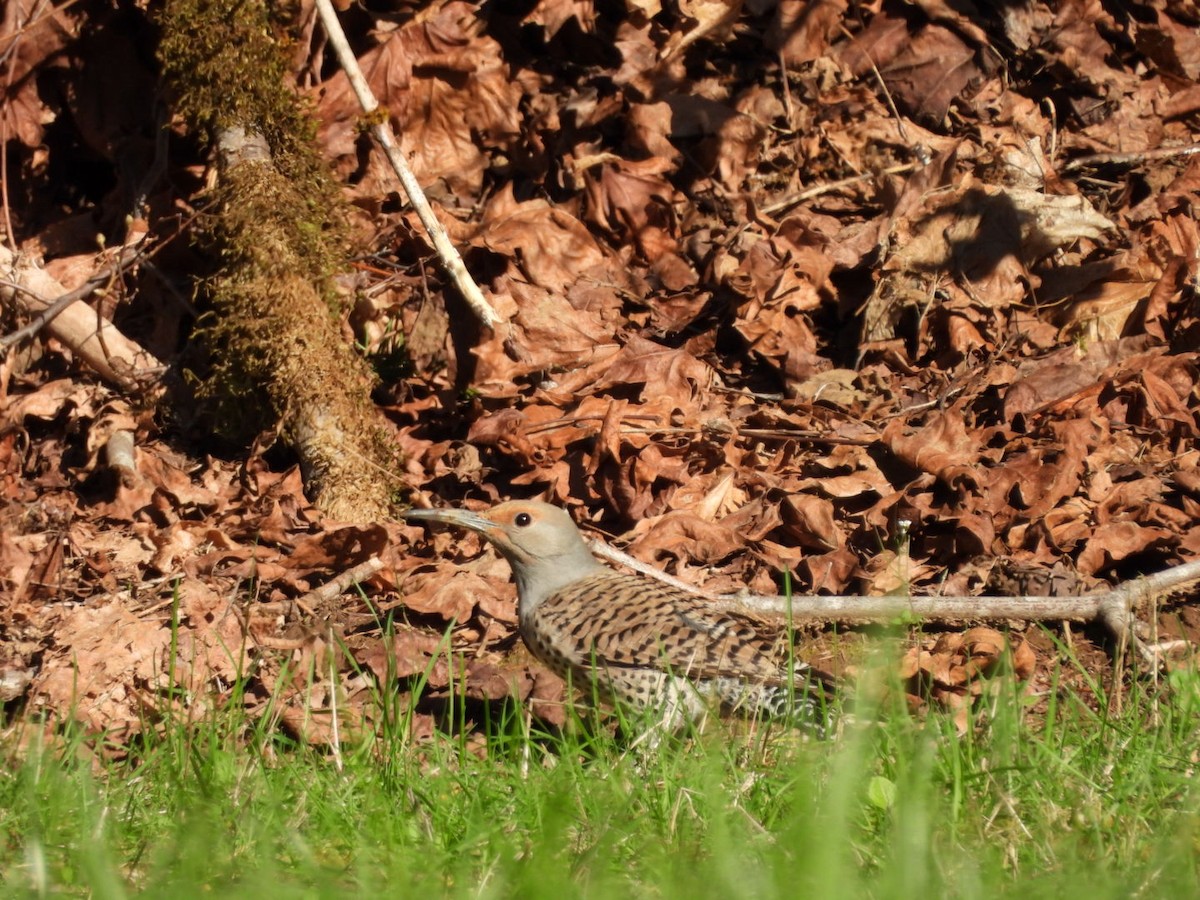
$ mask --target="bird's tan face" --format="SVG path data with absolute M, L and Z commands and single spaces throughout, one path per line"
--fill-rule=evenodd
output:
M 562 509 L 538 501 L 508 501 L 482 513 L 458 509 L 411 510 L 403 515 L 406 520 L 442 522 L 475 531 L 494 545 L 512 567 L 517 584 L 519 601 L 518 610 L 524 624 L 544 599 L 578 579 L 603 567 L 591 554 L 569 515 Z
M 498 505 L 482 516 L 493 524 L 492 532 L 485 535 L 499 546 L 510 545 L 524 560 L 556 558 L 578 540 L 578 533 L 574 524 L 565 511 L 544 503 L 525 501 L 511 501 Z
M 527 564 L 572 557 L 582 546 L 582 540 L 573 522 L 565 511 L 552 505 L 536 501 L 508 501 L 482 513 L 456 509 L 412 510 L 404 514 L 405 519 L 442 522 L 475 531 L 491 542 L 511 561 Z

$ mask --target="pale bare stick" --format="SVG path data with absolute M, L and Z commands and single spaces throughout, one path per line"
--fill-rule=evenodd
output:
M 298 598 L 296 602 L 303 607 L 309 607 L 318 603 L 331 601 L 339 596 L 353 585 L 366 581 L 383 568 L 383 562 L 377 557 L 371 557 L 363 562 L 343 572 L 330 581 Z
M 1196 154 L 1200 152 L 1200 144 L 1188 144 L 1184 145 L 1164 147 L 1137 152 L 1121 153 L 1099 153 L 1086 155 L 1069 160 L 1061 168 L 1061 172 L 1065 174 L 1075 170 L 1091 166 L 1114 165 L 1135 166 L 1146 162 Z
M 105 445 L 104 452 L 107 466 L 117 473 L 123 486 L 129 488 L 135 486 L 138 480 L 138 475 L 136 467 L 135 444 L 134 433 L 128 430 L 122 429 L 114 432 L 109 438 Z
M 1120 644 L 1131 642 L 1148 660 L 1158 659 L 1152 648 L 1142 644 L 1136 632 L 1135 610 L 1161 595 L 1180 590 L 1200 580 L 1200 560 L 1181 564 L 1157 573 L 1122 583 L 1111 590 L 1078 596 L 825 596 L 819 595 L 767 596 L 748 594 L 714 596 L 638 560 L 594 538 L 587 543 L 594 554 L 665 583 L 708 598 L 722 608 L 774 618 L 814 621 L 865 622 L 909 618 L 935 622 L 1016 620 L 1097 622 L 1105 626 Z
M 656 579 L 668 585 L 699 595 L 709 597 L 714 596 L 639 560 L 620 550 L 612 547 L 600 540 L 592 538 L 585 538 L 585 542 L 593 553 L 598 556 L 642 574 Z
M 329 652 L 328 656 L 329 668 L 329 678 L 328 687 L 330 699 L 329 703 L 331 716 L 331 736 L 330 745 L 335 767 L 338 772 L 342 772 L 344 768 L 341 750 L 338 711 L 338 690 L 343 683 L 337 673 L 335 653 Z M 328 647 L 332 648 L 337 646 L 333 626 L 329 625 L 327 629 L 326 639 Z
M 502 321 L 476 284 L 434 213 L 428 200 L 400 151 L 387 116 L 376 115 L 379 105 L 346 39 L 330 0 L 316 0 L 316 6 L 330 42 L 358 100 L 367 120 L 371 122 L 370 131 L 382 148 L 404 188 L 420 220 L 429 234 L 444 268 L 480 322 L 489 328 L 493 328 Z
M 82 300 L 111 280 L 113 272 L 105 271 L 91 277 L 79 287 L 58 297 L 47 305 L 48 301 L 19 283 L 6 279 L 0 279 L 0 287 L 15 291 L 31 300 L 35 306 L 44 306 L 41 312 L 34 316 L 24 325 L 0 339 L 0 350 L 4 350 L 39 333 L 50 322 L 75 302 Z
M 124 335 L 113 325 L 81 300 L 74 300 L 44 325 L 47 332 L 65 345 L 79 358 L 108 381 L 125 390 L 136 390 L 140 382 L 160 373 L 164 366 L 151 353 Z M 67 289 L 40 267 L 0 245 L 0 301 L 13 303 L 36 316 L 55 304 L 55 299 L 69 293 Z

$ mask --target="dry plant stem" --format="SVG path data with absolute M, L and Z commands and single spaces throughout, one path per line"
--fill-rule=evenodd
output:
M 329 688 L 332 736 L 330 743 L 335 766 L 338 772 L 342 772 L 344 768 L 340 744 L 340 736 L 338 706 L 338 689 L 341 685 L 341 681 L 336 670 L 336 657 L 335 653 L 328 653 L 329 670 Z M 337 646 L 333 628 L 330 626 L 327 630 L 326 639 L 330 648 Z
M 160 372 L 164 366 L 152 354 L 128 338 L 81 300 L 74 300 L 45 325 L 50 335 L 64 344 L 79 358 L 109 382 L 126 391 L 137 390 L 140 382 Z M 56 303 L 54 299 L 70 293 L 43 269 L 23 259 L 5 247 L 0 246 L 0 278 L 17 286 L 0 283 L 0 300 L 18 305 L 33 315 L 41 314 Z
M 596 539 L 585 538 L 585 542 L 590 550 L 597 556 L 623 566 L 636 572 L 656 579 L 666 584 L 701 596 L 712 597 L 712 595 L 670 575 Z
M 805 201 L 855 184 L 871 180 L 879 175 L 891 175 L 907 173 L 916 169 L 918 164 L 912 163 L 907 163 L 886 168 L 879 172 L 871 172 L 849 177 L 836 181 L 814 186 L 775 202 L 762 207 L 762 211 L 768 215 L 774 215 Z
M 330 0 L 316 0 L 316 6 L 329 39 L 366 116 L 374 121 L 370 130 L 383 149 L 422 223 L 430 236 L 444 268 L 480 322 L 489 328 L 494 328 L 501 320 L 467 270 L 460 256 L 437 219 L 428 200 L 402 155 L 386 116 L 374 116 L 379 106 L 346 39 Z
M 596 555 L 667 583 L 710 598 L 721 608 L 764 616 L 825 621 L 877 621 L 909 616 L 927 621 L 1004 620 L 1100 622 L 1120 644 L 1132 642 L 1147 659 L 1157 658 L 1152 649 L 1143 646 L 1135 631 L 1134 610 L 1160 595 L 1178 590 L 1200 580 L 1200 561 L 1185 563 L 1154 574 L 1123 583 L 1112 590 L 1080 596 L 875 596 L 766 596 L 746 594 L 714 597 L 597 540 L 587 542 Z

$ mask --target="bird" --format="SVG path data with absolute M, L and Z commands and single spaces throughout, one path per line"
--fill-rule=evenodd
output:
M 401 516 L 411 522 L 446 524 L 473 531 L 492 544 L 510 565 L 517 585 L 519 634 L 534 656 L 575 686 L 592 686 L 600 700 L 661 716 L 654 727 L 677 732 L 691 722 L 700 722 L 710 710 L 750 718 L 783 719 L 823 738 L 831 725 L 830 704 L 835 692 L 833 677 L 804 663 L 780 658 L 776 643 L 752 619 L 719 609 L 703 598 L 646 576 L 622 573 L 603 564 L 591 554 L 571 516 L 562 508 L 541 501 L 517 500 L 500 503 L 481 513 L 458 508 L 410 509 Z

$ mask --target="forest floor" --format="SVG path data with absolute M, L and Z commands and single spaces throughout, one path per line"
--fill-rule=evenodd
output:
M 359 125 L 359 109 L 306 14 L 293 53 L 295 83 L 312 99 L 319 145 L 351 203 L 344 324 L 380 374 L 375 398 L 405 459 L 397 482 L 411 502 L 476 506 L 532 495 L 566 506 L 586 530 L 708 592 L 779 593 L 785 572 L 796 595 L 1077 595 L 1200 557 L 1198 197 L 1200 190 L 1200 22 L 1191 3 L 1026 2 L 963 13 L 941 1 L 695 3 L 443 3 L 351 7 L 343 18 L 365 71 L 395 121 L 405 154 L 503 324 L 480 329 L 441 276 L 426 237 Z M 550 728 L 566 721 L 563 684 L 520 647 L 509 569 L 474 537 L 383 522 L 328 522 L 306 498 L 299 469 L 268 428 L 249 451 L 215 435 L 202 404 L 155 406 L 103 383 L 52 339 L 9 345 L 0 371 L 0 686 L 8 714 L 75 722 L 115 747 L 231 698 L 315 747 L 377 728 L 379 682 L 421 698 L 411 737 L 432 737 L 453 694 L 465 695 L 476 726 L 492 705 L 516 698 Z M 205 201 L 206 150 L 155 105 L 154 21 L 139 9 L 84 2 L 51 13 L 27 1 L 6 20 L 5 209 L 9 238 L 69 289 L 104 271 L 133 236 L 155 248 L 153 262 L 118 270 L 94 308 L 170 366 L 201 339 L 206 265 L 188 232 Z M 1009 651 L 1035 714 L 1066 681 L 1098 706 L 1154 673 L 1117 664 L 1103 631 L 1007 621 L 982 634 L 963 621 L 910 632 L 894 668 L 919 715 L 946 710 L 963 733 L 986 704 L 977 647 L 990 642 L 989 667 Z M 1138 612 L 1169 671 L 1194 671 L 1200 612 L 1186 595 Z M 802 626 L 800 655 L 853 680 L 875 630 Z M 307 592 L 374 556 L 384 564 L 359 590 L 316 601 Z M 136 434 L 136 472 L 114 472 L 103 451 L 115 430 Z

